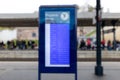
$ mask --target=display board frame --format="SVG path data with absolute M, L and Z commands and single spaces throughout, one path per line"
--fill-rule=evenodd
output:
M 40 6 L 39 11 L 39 21 L 38 19 L 39 23 L 39 62 L 38 67 L 39 71 L 38 72 L 39 78 L 37 79 L 41 80 L 41 73 L 66 73 L 70 74 L 68 73 L 73 74 L 71 73 L 75 74 L 75 80 L 77 80 L 77 41 L 76 32 L 77 22 L 76 13 L 76 9 L 77 9 L 75 5 L 64 5 L 56 6 L 58 5 L 53 6 L 53 5 L 51 6 Z M 70 34 L 69 38 L 70 42 L 70 58 L 69 56 L 70 62 L 70 66 L 68 67 L 60 67 L 62 66 L 58 67 L 60 66 L 56 67 L 46 67 L 45 64 L 45 14 L 46 10 L 47 12 L 51 11 L 50 12 L 52 11 L 54 12 L 58 11 L 62 12 L 63 10 L 63 12 L 68 11 L 70 12 L 70 29 L 69 27 Z

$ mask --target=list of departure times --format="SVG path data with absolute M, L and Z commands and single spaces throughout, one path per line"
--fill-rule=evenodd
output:
M 69 16 L 69 12 L 46 12 L 45 15 L 45 66 L 48 67 L 70 67 L 70 39 L 69 41 L 70 37 L 70 26 L 69 21 L 70 23 Z

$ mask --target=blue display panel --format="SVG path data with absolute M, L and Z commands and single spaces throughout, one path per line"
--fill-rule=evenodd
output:
M 46 67 L 70 67 L 70 39 L 69 41 L 70 37 L 70 26 L 69 22 L 70 24 L 70 20 L 69 16 L 70 18 L 69 12 L 62 11 L 64 12 L 45 12 L 45 57 L 46 55 L 45 59 L 45 63 Z

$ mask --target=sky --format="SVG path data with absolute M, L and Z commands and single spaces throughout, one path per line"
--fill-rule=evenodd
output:
M 96 0 L 0 0 L 0 13 L 33 13 L 37 11 L 38 11 L 40 5 L 69 5 L 76 4 L 80 6 L 82 6 L 86 4 L 89 4 L 93 6 L 94 8 L 96 4 Z M 107 11 L 115 13 L 118 12 L 120 13 L 120 0 L 101 0 L 101 5 L 103 9 L 104 12 L 108 12 Z

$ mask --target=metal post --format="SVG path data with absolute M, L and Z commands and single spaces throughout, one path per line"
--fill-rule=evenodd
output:
M 102 40 L 106 40 L 104 38 L 104 31 L 105 21 L 102 21 L 102 26 L 101 24 L 102 28 Z
M 97 21 L 96 26 L 97 33 L 96 31 L 97 43 L 97 49 L 96 53 L 97 51 L 96 58 L 96 62 L 95 71 L 95 75 L 100 76 L 104 75 L 103 74 L 103 68 L 101 64 L 101 29 L 100 20 L 100 16 L 99 12 L 101 8 L 100 4 L 100 0 L 96 0 L 96 19 L 97 20 L 96 23 Z
M 113 46 L 114 44 L 114 50 L 116 50 L 116 36 L 115 32 L 116 30 L 114 25 L 113 28 L 114 26 L 113 31 L 113 35 L 114 39 L 113 44 L 114 42 Z
M 113 46 L 114 50 L 116 50 L 116 36 L 115 32 L 116 32 L 115 26 L 118 20 L 112 20 L 111 22 L 113 26 L 113 41 L 114 45 L 113 43 L 114 48 Z
M 104 29 L 102 27 L 102 40 L 106 40 L 104 38 Z

